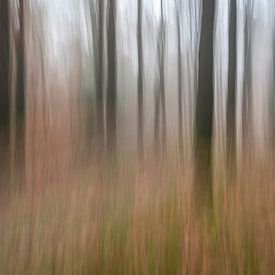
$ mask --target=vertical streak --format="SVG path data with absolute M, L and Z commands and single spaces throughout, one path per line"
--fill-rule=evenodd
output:
M 180 0 L 178 1 L 177 7 L 176 5 L 177 13 L 177 24 L 178 44 L 178 117 L 179 128 L 178 130 L 179 132 L 178 137 L 179 141 L 179 145 L 180 157 L 182 157 L 183 153 L 183 120 L 182 101 L 182 63 L 181 44 L 181 31 L 180 12 L 181 9 Z
M 110 153 L 115 155 L 116 151 L 117 141 L 117 119 L 116 114 L 117 92 L 116 69 L 117 64 L 116 49 L 116 0 L 109 0 L 108 5 L 108 81 L 106 110 L 107 114 L 107 151 Z
M 144 136 L 143 127 L 143 46 L 142 27 L 142 23 L 143 15 L 142 17 L 143 0 L 138 0 L 138 19 L 137 30 L 138 52 L 138 150 L 141 158 L 143 155 L 143 150 L 144 144 L 143 146 L 144 141 L 143 140 Z

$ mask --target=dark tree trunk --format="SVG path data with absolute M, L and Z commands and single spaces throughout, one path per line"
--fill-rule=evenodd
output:
M 243 112 L 243 144 L 244 152 L 245 154 L 248 149 L 249 151 L 249 148 L 247 148 L 248 143 L 245 143 L 244 140 L 247 140 L 249 137 L 250 124 L 251 100 L 251 50 L 252 22 L 252 16 L 253 4 L 252 0 L 248 0 L 246 8 L 245 21 L 245 47 L 244 70 L 244 91 L 242 111 Z
M 163 0 L 161 0 L 161 16 L 158 35 L 158 45 L 157 56 L 158 68 L 156 81 L 155 88 L 155 112 L 154 127 L 155 149 L 157 155 L 160 151 L 160 148 L 164 153 L 166 150 L 166 112 L 165 89 L 165 28 L 163 12 Z M 160 126 L 162 126 L 162 135 L 161 140 L 160 137 Z M 160 140 L 162 141 L 162 149 L 160 146 Z
M 9 0 L 1 0 L 0 5 L 0 63 L 1 61 L 0 69 L 0 133 L 3 138 L 3 134 L 7 136 L 8 131 L 9 121 L 10 114 L 9 113 L 10 106 L 9 101 L 9 83 L 10 61 L 10 35 L 9 24 L 10 26 L 9 19 Z M 5 140 L 9 140 L 6 137 Z
M 90 2 L 91 19 L 93 36 L 93 44 L 94 64 L 94 68 L 95 86 L 96 90 L 95 95 L 96 95 L 95 118 L 95 133 L 94 133 L 96 144 L 96 151 L 100 156 L 104 150 L 104 142 L 105 138 L 104 133 L 104 14 L 105 0 L 97 0 L 94 2 Z
M 117 119 L 116 115 L 117 95 L 116 70 L 116 0 L 109 0 L 108 5 L 108 79 L 107 98 L 107 102 L 106 106 L 107 116 L 106 123 L 107 121 L 107 150 L 109 154 L 116 155 L 117 137 Z
M 235 90 L 236 84 L 236 0 L 231 0 L 230 11 L 230 15 L 229 38 L 229 58 L 228 87 L 227 110 L 227 145 L 228 167 L 228 171 L 235 173 L 236 166 L 236 160 L 235 162 L 236 154 L 236 136 L 235 138 L 236 132 L 236 94 Z
M 143 59 L 143 47 L 142 26 L 142 18 L 143 18 L 142 14 L 143 0 L 138 0 L 138 18 L 137 31 L 138 53 L 138 147 L 139 155 L 142 159 L 143 155 L 144 145 L 144 138 L 143 111 Z
M 177 24 L 178 44 L 178 110 L 179 134 L 178 132 L 179 147 L 180 157 L 184 156 L 183 155 L 183 119 L 182 100 L 182 66 L 181 43 L 181 34 L 180 11 L 181 7 L 179 4 L 177 7 Z
M 21 122 L 24 120 L 25 112 L 25 45 L 24 41 L 25 37 L 24 30 L 24 0 L 20 0 L 19 3 L 19 14 L 20 30 L 18 36 L 18 40 L 17 61 L 17 97 L 16 95 L 17 103 L 17 112 L 19 121 Z
M 23 179 L 24 177 L 25 165 L 24 161 L 25 157 L 25 100 L 25 82 L 26 76 L 25 69 L 26 71 L 25 60 L 25 5 L 24 0 L 19 0 L 18 14 L 19 18 L 20 28 L 18 35 L 17 42 L 17 77 L 16 100 L 15 106 L 16 112 L 16 127 L 15 131 L 16 153 L 16 159 L 19 177 Z
M 104 33 L 103 29 L 104 25 L 104 0 L 99 0 L 98 3 L 98 15 L 99 13 L 98 22 L 98 51 L 96 74 L 97 81 L 96 102 L 96 109 L 97 115 L 96 113 L 97 121 L 97 129 L 98 145 L 101 153 L 102 153 L 104 145 L 104 117 L 103 94 L 103 76 L 104 42 Z
M 161 101 L 162 117 L 162 144 L 164 152 L 166 151 L 166 145 L 167 141 L 166 134 L 166 109 L 165 88 L 165 54 L 166 34 L 164 21 L 163 6 L 163 0 L 161 0 L 161 43 L 160 48 L 161 46 L 160 53 L 160 97 Z
M 203 0 L 203 6 L 201 32 L 199 55 L 199 64 L 198 85 L 198 89 L 196 109 L 196 118 L 195 125 L 196 129 L 195 148 L 195 187 L 199 193 L 201 202 L 206 202 L 212 204 L 212 147 L 213 114 L 213 34 L 214 24 L 215 4 L 215 0 Z
M 7 170 L 8 150 L 9 148 L 10 136 L 10 75 L 11 64 L 10 63 L 10 53 L 11 55 L 10 46 L 10 19 L 9 0 L 2 0 L 0 3 L 0 144 L 1 148 L 0 159 L 0 171 L 1 175 L 0 182 L 1 184 L 7 181 L 8 174 L 6 174 Z

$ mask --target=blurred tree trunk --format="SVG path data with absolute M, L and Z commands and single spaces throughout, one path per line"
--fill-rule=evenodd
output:
M 212 204 L 212 147 L 213 116 L 213 40 L 213 32 L 215 8 L 215 0 L 204 0 L 203 3 L 200 44 L 199 55 L 198 91 L 196 109 L 196 118 L 195 125 L 196 129 L 195 148 L 195 187 L 200 199 L 202 203 Z
M 9 124 L 10 110 L 9 96 L 10 85 L 9 81 L 10 65 L 10 22 L 9 15 L 10 17 L 9 10 L 9 0 L 1 0 L 0 5 L 0 38 L 1 36 L 0 43 L 0 63 L 1 61 L 0 70 L 0 130 L 1 138 L 4 138 L 3 142 L 5 147 L 8 140 L 7 136 Z
M 24 41 L 25 37 L 24 32 L 24 0 L 19 0 L 19 15 L 20 29 L 18 37 L 18 43 L 17 72 L 17 80 L 18 84 L 17 89 L 17 107 L 19 119 L 22 121 L 24 120 L 25 106 L 25 94 L 24 90 L 25 84 L 25 45 Z
M 117 114 L 116 110 L 117 106 L 117 97 L 116 64 L 116 5 L 116 0 L 109 0 L 108 5 L 108 65 L 108 80 L 106 110 L 107 114 L 106 118 L 107 138 L 107 152 L 114 156 L 116 155 L 117 139 Z
M 10 95 L 10 71 L 11 67 L 10 58 L 11 54 L 10 45 L 10 20 L 11 18 L 10 13 L 10 9 L 9 0 L 2 0 L 0 3 L 0 144 L 1 148 L 0 159 L 0 171 L 1 175 L 0 179 L 0 183 L 5 183 L 7 180 L 8 174 L 6 174 L 7 170 L 6 164 L 9 156 L 9 152 L 10 130 Z
M 159 28 L 158 39 L 157 44 L 158 42 L 158 55 L 157 59 L 158 65 L 158 70 L 157 83 L 155 87 L 156 90 L 155 95 L 155 120 L 154 133 L 156 152 L 157 154 L 160 150 L 160 138 L 159 134 L 160 126 L 160 115 L 161 113 L 162 139 L 162 151 L 165 152 L 166 150 L 167 139 L 166 136 L 166 110 L 165 87 L 165 44 L 166 40 L 165 27 L 163 9 L 163 0 L 161 0 L 161 15 Z
M 236 0 L 231 0 L 230 9 L 230 15 L 229 38 L 229 58 L 228 87 L 227 110 L 227 147 L 228 167 L 228 171 L 233 172 L 235 175 L 236 165 L 236 112 L 236 63 L 236 5 Z
M 103 83 L 104 81 L 104 35 L 104 7 L 105 0 L 98 0 L 94 3 L 90 1 L 90 11 L 92 24 L 93 40 L 94 69 L 95 82 L 96 94 L 96 132 L 95 134 L 97 151 L 99 154 L 103 153 L 104 147 L 104 87 Z
M 160 96 L 161 100 L 162 118 L 162 144 L 164 152 L 166 151 L 167 137 L 166 128 L 166 109 L 165 88 L 165 60 L 166 40 L 166 32 L 165 28 L 166 28 L 164 21 L 163 6 L 163 0 L 161 0 L 161 41 L 160 48 L 161 46 L 160 53 Z
M 176 5 L 177 13 L 177 32 L 178 38 L 177 36 L 178 42 L 178 91 L 178 112 L 179 134 L 178 132 L 179 147 L 180 157 L 184 156 L 183 155 L 183 119 L 182 100 L 182 63 L 181 44 L 181 17 L 181 0 L 178 0 L 177 7 Z
M 9 174 L 10 182 L 13 183 L 15 178 L 14 176 L 15 174 L 16 150 L 16 132 L 17 122 L 16 102 L 17 80 L 17 65 L 16 42 L 16 34 L 17 36 L 15 25 L 15 21 L 10 18 L 10 52 L 11 50 L 10 57 L 10 132 L 9 143 L 10 147 L 9 156 Z M 17 10 L 11 10 L 12 15 L 17 14 Z
M 138 53 L 138 149 L 139 155 L 142 159 L 143 158 L 144 144 L 144 134 L 143 115 L 143 63 L 143 46 L 142 27 L 142 23 L 143 15 L 142 17 L 143 0 L 138 0 L 138 18 L 137 31 Z
M 98 141 L 97 145 L 99 146 L 100 153 L 102 153 L 104 145 L 104 117 L 103 94 L 103 76 L 104 42 L 104 30 L 103 32 L 104 24 L 104 0 L 99 0 L 98 3 L 98 15 L 99 13 L 98 22 L 98 48 L 96 69 L 97 87 L 96 96 L 97 128 L 97 133 Z
M 24 153 L 24 104 L 25 100 L 24 89 L 24 57 L 25 53 L 24 48 L 24 10 L 23 1 L 20 0 L 17 7 L 10 4 L 4 6 L 5 2 L 1 2 L 1 12 L 4 13 L 8 12 L 8 16 L 6 18 L 2 13 L 0 17 L 5 21 L 6 28 L 8 28 L 8 34 L 2 42 L 1 47 L 5 41 L 5 43 L 9 50 L 4 53 L 1 49 L 2 56 L 1 60 L 9 63 L 5 66 L 1 66 L 5 71 L 6 76 L 5 77 L 6 80 L 1 82 L 6 86 L 5 90 L 6 92 L 5 99 L 1 98 L 1 103 L 6 105 L 0 109 L 5 111 L 5 115 L 1 115 L 1 119 L 5 119 L 6 123 L 4 136 L 5 136 L 5 148 L 10 150 L 6 152 L 9 160 L 9 168 L 6 170 L 9 171 L 9 179 L 12 184 L 15 179 L 14 175 L 16 172 L 16 178 L 21 181 L 23 175 Z M 16 22 L 15 18 L 19 18 L 19 29 L 15 26 Z
M 249 139 L 250 127 L 251 119 L 250 121 L 251 113 L 251 73 L 252 75 L 251 68 L 251 48 L 252 30 L 251 25 L 252 27 L 252 20 L 253 2 L 252 0 L 248 0 L 246 4 L 245 17 L 245 46 L 244 69 L 244 88 L 243 107 L 242 105 L 243 113 L 243 146 L 244 154 L 245 156 L 249 149 L 250 151 L 248 142 L 244 142 L 244 141 Z
M 18 34 L 17 55 L 17 85 L 15 106 L 16 112 L 16 134 L 15 132 L 16 138 L 16 158 L 20 165 L 20 173 L 23 177 L 24 169 L 24 161 L 25 139 L 25 13 L 24 0 L 20 0 L 19 3 L 19 12 L 18 10 L 20 29 Z
M 160 135 L 160 128 L 161 124 L 160 113 L 161 110 L 160 101 L 161 94 L 160 89 L 161 91 L 160 82 L 160 78 L 161 70 L 160 66 L 161 62 L 161 35 L 162 37 L 161 29 L 161 25 L 159 25 L 157 43 L 157 70 L 156 74 L 155 87 L 154 86 L 155 92 L 155 107 L 154 112 L 155 110 L 154 117 L 154 138 L 155 152 L 157 155 L 160 151 L 160 140 L 161 142 Z

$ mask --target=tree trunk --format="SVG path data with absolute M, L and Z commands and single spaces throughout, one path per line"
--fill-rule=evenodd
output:
M 25 146 L 25 9 L 24 4 L 25 6 L 24 0 L 19 0 L 19 13 L 20 30 L 18 35 L 17 56 L 17 79 L 16 102 L 16 111 L 17 115 L 16 124 L 16 154 L 17 154 L 16 158 L 18 162 L 19 166 L 19 172 L 21 177 L 23 177 L 25 168 L 24 167 L 24 162 L 25 154 L 24 156 Z
M 235 173 L 236 166 L 236 125 L 236 94 L 235 90 L 236 84 L 236 0 L 231 0 L 230 11 L 230 15 L 229 38 L 229 58 L 228 87 L 227 110 L 227 141 L 228 171 Z
M 104 0 L 99 0 L 98 3 L 98 9 L 99 14 L 98 23 L 98 57 L 96 66 L 97 66 L 96 70 L 97 76 L 96 75 L 97 80 L 96 103 L 96 109 L 97 115 L 96 113 L 97 121 L 97 134 L 98 140 L 97 145 L 99 146 L 100 152 L 101 153 L 102 153 L 104 145 L 104 117 L 103 94 L 103 76 L 104 42 L 104 33 L 103 29 L 104 23 Z
M 9 128 L 10 124 L 10 64 L 10 53 L 11 55 L 10 46 L 10 17 L 9 0 L 2 0 L 0 3 L 0 144 L 1 148 L 0 159 L 0 172 L 1 174 L 0 183 L 4 183 L 8 180 L 5 178 L 9 176 L 6 173 L 8 167 L 6 167 L 8 156 L 9 146 L 10 136 L 9 138 L 10 130 Z
M 138 21 L 137 30 L 138 52 L 138 149 L 139 155 L 142 159 L 143 158 L 144 144 L 144 138 L 143 111 L 143 59 L 143 47 L 142 26 L 142 14 L 143 0 L 138 0 Z
M 106 108 L 107 114 L 107 151 L 112 155 L 116 155 L 117 137 L 117 123 L 116 110 L 117 94 L 116 71 L 116 0 L 109 0 L 108 5 L 108 77 L 107 100 Z
M 1 136 L 6 135 L 9 124 L 9 106 L 10 108 L 9 99 L 9 88 L 10 84 L 9 83 L 10 61 L 10 32 L 9 28 L 10 24 L 9 19 L 9 0 L 2 0 L 0 3 L 0 38 L 1 36 L 0 43 L 0 60 L 1 64 L 0 69 L 0 128 Z M 7 140 L 5 137 L 5 144 Z
M 22 121 L 24 120 L 25 104 L 25 94 L 24 90 L 25 84 L 25 45 L 24 41 L 25 37 L 24 32 L 24 2 L 25 1 L 21 0 L 19 2 L 19 14 L 20 30 L 18 38 L 18 47 L 17 68 L 18 68 L 17 75 L 17 79 L 18 83 L 17 90 L 17 107 L 19 119 Z
M 251 76 L 252 72 L 251 63 L 251 38 L 252 34 L 251 25 L 252 25 L 251 14 L 253 9 L 252 4 L 253 6 L 253 2 L 250 0 L 248 0 L 246 8 L 245 17 L 245 43 L 244 72 L 244 88 L 243 107 L 242 105 L 243 113 L 243 142 L 242 140 L 244 154 L 246 157 L 246 153 L 250 150 L 248 142 L 244 142 L 244 141 L 249 139 L 250 127 L 251 119 Z
M 158 68 L 155 87 L 155 108 L 154 131 L 154 136 L 155 148 L 156 154 L 159 154 L 161 149 L 162 153 L 166 151 L 166 113 L 165 90 L 165 28 L 163 12 L 163 0 L 161 0 L 161 15 L 158 33 L 158 39 L 157 44 L 158 42 L 157 56 Z M 160 140 L 160 126 L 162 126 L 162 136 Z M 160 148 L 160 141 L 162 141 L 162 148 Z
M 161 46 L 160 53 L 160 97 L 161 101 L 162 117 L 162 144 L 164 152 L 166 151 L 167 138 L 166 135 L 166 109 L 165 88 L 165 49 L 166 37 L 164 20 L 163 7 L 163 0 L 161 0 L 161 42 L 160 48 Z
M 195 187 L 198 192 L 198 194 L 203 203 L 212 204 L 212 147 L 213 114 L 213 38 L 214 17 L 215 9 L 215 0 L 203 0 L 203 6 L 201 32 L 199 55 L 199 64 L 198 87 L 196 110 L 196 118 L 195 125 L 196 129 L 195 148 Z
M 178 121 L 179 125 L 178 134 L 179 148 L 180 156 L 182 159 L 183 153 L 183 119 L 182 100 L 182 68 L 181 41 L 181 31 L 180 12 L 181 6 L 182 5 L 178 4 L 177 9 L 177 25 L 178 45 Z

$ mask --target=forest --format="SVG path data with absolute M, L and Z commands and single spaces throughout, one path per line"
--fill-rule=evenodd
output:
M 0 239 L 0 274 L 65 274 L 116 274 L 120 275 L 143 274 L 275 274 L 275 175 L 275 0 L 0 0 Z

